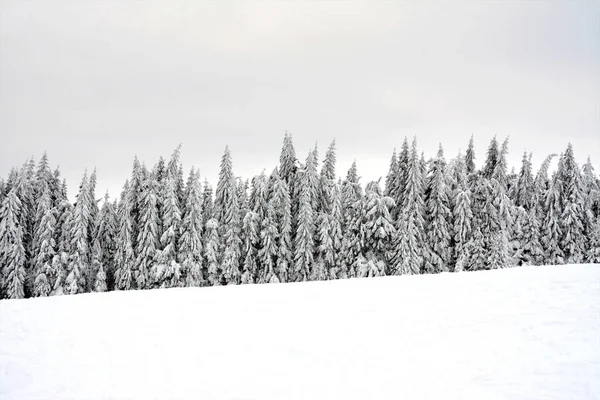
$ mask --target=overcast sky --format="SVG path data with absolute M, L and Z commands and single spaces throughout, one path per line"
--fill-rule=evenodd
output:
M 216 185 L 219 160 L 226 144 L 231 148 L 235 173 L 247 178 L 276 166 L 285 130 L 292 133 L 298 157 L 304 159 L 309 148 L 318 141 L 321 159 L 329 142 L 336 137 L 338 150 L 338 174 L 344 175 L 354 157 L 365 182 L 386 175 L 392 148 L 400 146 L 404 136 L 416 136 L 421 149 L 432 156 L 441 141 L 449 159 L 475 135 L 479 163 L 492 136 L 510 137 L 510 164 L 517 166 L 524 150 L 533 151 L 536 166 L 549 153 L 563 151 L 570 140 L 581 164 L 589 154 L 598 171 L 600 163 L 600 10 L 599 2 L 523 1 L 419 4 L 390 1 L 213 1 L 4 1 L 0 2 L 0 176 L 7 177 L 10 167 L 47 150 L 52 164 L 60 164 L 72 196 L 85 169 L 98 168 L 100 193 L 107 189 L 115 196 L 129 175 L 134 154 L 151 166 L 161 154 L 168 156 L 179 143 L 183 143 L 182 159 L 186 172 L 193 164 Z

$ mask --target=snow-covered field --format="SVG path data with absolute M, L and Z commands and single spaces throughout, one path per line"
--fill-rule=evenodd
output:
M 484 272 L 361 279 L 327 282 L 122 292 L 36 299 L 0 301 L 0 399 L 36 400 L 69 399 L 481 399 L 600 399 L 600 265 L 530 267 Z

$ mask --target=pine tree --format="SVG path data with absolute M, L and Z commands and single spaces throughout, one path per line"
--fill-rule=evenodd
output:
M 583 261 L 584 257 L 586 239 L 584 235 L 584 225 L 585 217 L 583 192 L 581 172 L 574 158 L 572 145 L 569 143 L 561 164 L 557 173 L 562 180 L 562 191 L 560 195 L 562 202 L 562 212 L 560 220 L 562 234 L 560 242 L 560 246 L 565 256 L 566 263 L 579 263 Z
M 468 249 L 468 245 L 471 238 L 472 223 L 473 217 L 471 206 L 471 200 L 470 191 L 464 182 L 457 190 L 455 195 L 453 213 L 454 220 L 453 231 L 455 270 L 464 270 L 469 256 Z
M 89 189 L 89 181 L 86 173 L 83 178 L 80 186 L 80 190 L 73 211 L 71 230 L 71 251 L 69 255 L 68 273 L 65 282 L 64 290 L 71 294 L 83 293 L 87 291 L 91 268 L 90 267 L 90 250 L 88 244 L 88 226 L 90 219 L 89 208 L 89 204 L 87 196 Z
M 541 237 L 540 239 L 545 255 L 545 263 L 553 264 L 564 264 L 564 254 L 559 244 L 562 236 L 562 231 L 559 220 L 560 216 L 560 196 L 558 192 L 556 177 L 551 182 L 546 194 L 544 209 L 546 213 L 543 221 Z
M 344 230 L 342 242 L 342 255 L 338 264 L 339 266 L 338 277 L 343 279 L 356 276 L 356 265 L 359 255 L 362 255 L 364 244 L 364 228 L 363 224 L 364 218 L 364 210 L 362 198 L 363 194 L 359 181 L 357 170 L 356 161 L 354 161 L 348 172 L 342 187 L 342 204 L 345 211 L 344 220 Z
M 500 154 L 496 137 L 494 136 L 490 143 L 488 148 L 487 153 L 485 164 L 483 168 L 483 176 L 489 179 L 493 177 Z
M 15 192 L 21 203 L 19 218 L 23 237 L 22 242 L 25 253 L 25 297 L 30 297 L 33 291 L 34 281 L 33 265 L 34 261 L 33 250 L 33 244 L 36 208 L 35 189 L 36 189 L 35 166 L 33 157 L 26 162 L 18 173 L 14 187 Z
M 269 200 L 276 214 L 276 225 L 278 233 L 277 248 L 277 275 L 280 282 L 288 282 L 290 271 L 292 264 L 292 227 L 291 200 L 288 187 L 285 181 L 280 177 L 277 168 L 273 173 L 275 180 L 273 187 L 272 194 Z
M 329 235 L 332 243 L 333 263 L 333 267 L 329 269 L 329 279 L 343 278 L 346 274 L 344 267 L 344 262 L 342 253 L 343 249 L 343 231 L 344 216 L 343 212 L 341 188 L 340 184 L 336 183 L 333 187 L 332 194 L 332 205 Z
M 272 201 L 267 204 L 267 210 L 266 215 L 262 222 L 260 236 L 261 242 L 261 246 L 258 253 L 260 266 L 259 271 L 258 283 L 272 283 L 279 282 L 276 273 L 276 257 L 278 252 L 277 245 L 278 234 L 276 222 L 276 216 Z
M 241 242 L 239 235 L 240 227 L 236 185 L 232 167 L 231 155 L 227 146 L 221 161 L 221 168 L 217 188 L 215 202 L 215 214 L 219 224 L 222 252 L 221 266 L 223 270 L 223 281 L 229 284 L 239 284 L 241 276 L 240 266 Z
M 378 275 L 383 275 L 393 272 L 388 265 L 392 258 L 392 246 L 395 240 L 396 231 L 393 220 L 390 214 L 390 209 L 395 205 L 394 200 L 390 197 L 382 195 L 378 182 L 370 182 L 365 191 L 365 216 L 364 220 L 365 242 L 365 252 L 371 256 L 367 258 L 373 259 L 375 263 L 380 263 L 383 268 Z
M 97 225 L 96 238 L 99 242 L 101 249 L 102 258 L 101 262 L 104 267 L 106 276 L 107 290 L 113 290 L 115 286 L 115 279 L 116 267 L 115 263 L 116 247 L 116 239 L 118 232 L 116 209 L 115 205 L 109 200 L 108 191 L 105 195 L 103 205 L 99 212 Z
M 269 192 L 268 181 L 264 171 L 259 175 L 255 176 L 252 180 L 252 190 L 250 198 L 250 209 L 256 213 L 257 213 L 259 221 L 262 221 L 266 216 L 266 211 L 268 200 Z
M 25 298 L 25 252 L 23 244 L 23 232 L 20 220 L 21 209 L 22 205 L 20 200 L 16 194 L 16 190 L 12 189 L 7 195 L 3 201 L 0 211 L 0 269 L 2 281 L 1 290 L 1 297 L 13 299 Z
M 427 219 L 426 223 L 427 247 L 425 254 L 425 272 L 430 273 L 435 273 L 448 271 L 451 257 L 450 239 L 451 239 L 450 228 L 451 216 L 449 199 L 448 198 L 448 190 L 445 180 L 445 171 L 446 165 L 442 150 L 441 143 L 437 155 L 431 165 L 425 191 L 425 203 Z
M 313 262 L 315 219 L 313 212 L 313 200 L 315 196 L 313 183 L 316 175 L 316 169 L 315 152 L 311 151 L 307 159 L 306 164 L 301 174 L 300 188 L 299 209 L 298 220 L 295 239 L 294 264 L 294 281 L 305 281 L 309 279 L 311 275 L 311 266 Z
M 56 223 L 55 210 L 51 208 L 51 202 L 50 191 L 45 180 L 41 180 L 39 191 L 39 198 L 37 206 L 36 221 L 40 221 L 36 224 L 36 229 L 34 239 L 34 260 L 33 271 L 35 278 L 34 282 L 33 295 L 37 297 L 42 296 L 48 296 L 52 289 L 53 271 L 52 264 L 55 254 L 55 247 L 54 232 Z
M 205 284 L 204 273 L 202 234 L 203 230 L 202 224 L 203 218 L 202 211 L 202 196 L 200 182 L 200 178 L 198 172 L 192 169 L 188 178 L 181 234 L 178 247 L 179 251 L 178 256 L 178 262 L 182 267 L 185 278 L 186 286 L 202 286 Z
M 332 187 L 335 183 L 336 175 L 335 177 L 336 155 L 336 145 L 335 140 L 333 140 L 326 153 L 320 175 L 320 187 L 318 208 L 318 212 L 330 213 L 331 208 Z
M 476 169 L 475 162 L 475 156 L 473 140 L 473 136 L 471 136 L 467 149 L 465 157 L 465 164 L 467 176 L 475 172 L 475 167 Z
M 317 226 L 317 236 L 319 245 L 317 247 L 317 256 L 312 271 L 311 280 L 327 280 L 330 276 L 330 271 L 334 266 L 335 258 L 334 254 L 333 241 L 331 235 L 331 231 L 332 219 L 331 215 L 322 212 L 319 216 Z
M 205 178 L 203 186 L 203 195 L 202 199 L 203 209 L 203 226 L 205 227 L 207 222 L 214 217 L 213 194 L 213 190 L 211 186 Z
M 154 271 L 157 254 L 158 236 L 158 224 L 157 195 L 159 187 L 155 177 L 157 172 L 155 171 L 147 176 L 142 186 L 139 220 L 140 224 L 138 232 L 138 237 L 136 241 L 137 247 L 135 250 L 136 257 L 134 269 L 134 277 L 137 289 L 147 289 L 151 287 L 151 272 Z
M 258 273 L 257 259 L 258 253 L 258 248 L 260 244 L 260 226 L 258 214 L 252 211 L 246 213 L 243 222 L 243 235 L 244 239 L 243 254 L 244 255 L 243 270 L 241 281 L 242 284 L 248 284 L 255 283 Z
M 404 202 L 401 214 L 397 222 L 397 239 L 395 247 L 396 251 L 394 256 L 395 274 L 419 274 L 423 265 L 424 243 L 423 233 L 424 229 L 422 187 L 423 183 L 420 165 L 420 161 L 417 154 L 416 138 L 412 145 L 408 166 L 406 184 L 403 197 Z
M 96 197 L 97 173 L 95 168 L 90 177 L 89 182 L 88 191 L 86 195 L 86 200 L 88 203 L 89 210 L 88 233 L 88 244 L 91 249 L 96 234 L 97 228 L 96 224 L 98 220 L 99 209 Z
M 522 161 L 522 165 L 518 179 L 515 197 L 515 205 L 522 207 L 527 211 L 531 210 L 534 206 L 533 202 L 534 198 L 534 181 L 532 173 L 531 160 L 531 153 L 524 152 Z
M 586 256 L 586 262 L 591 263 L 600 263 L 600 217 L 596 215 L 592 224 L 589 235 L 589 245 L 588 250 Z
M 99 239 L 97 237 L 92 244 L 92 270 L 95 274 L 95 277 L 93 287 L 93 292 L 107 292 L 107 279 L 106 274 L 105 267 L 102 262 L 103 257 Z
M 118 207 L 118 231 L 116 243 L 117 243 L 115 259 L 115 264 L 117 268 L 115 275 L 115 287 L 119 290 L 129 290 L 135 288 L 135 282 L 133 274 L 135 259 L 132 240 L 133 232 L 133 218 L 131 213 L 132 207 L 132 196 L 128 193 L 133 189 L 129 186 L 129 182 L 125 182 Z
M 219 225 L 217 220 L 213 218 L 208 221 L 206 225 L 206 241 L 204 247 L 204 254 L 207 264 L 207 268 L 208 280 L 212 286 L 222 285 L 221 284 L 222 269 L 219 263 L 219 258 L 220 240 L 218 232 Z
M 71 231 L 73 206 L 65 199 L 59 204 L 57 213 L 58 217 L 54 235 L 57 249 L 57 252 L 52 261 L 52 268 L 55 278 L 51 293 L 54 295 L 63 295 L 69 262 L 69 256 L 71 252 Z

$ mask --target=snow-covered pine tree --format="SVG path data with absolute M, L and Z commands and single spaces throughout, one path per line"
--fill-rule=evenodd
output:
M 277 242 L 277 261 L 276 272 L 280 282 L 287 282 L 289 279 L 290 270 L 292 266 L 292 227 L 291 200 L 288 187 L 285 181 L 279 175 L 277 167 L 273 172 L 274 179 L 275 179 L 271 196 L 268 202 L 271 202 L 276 214 L 276 220 L 277 230 L 279 234 Z
M 129 197 L 128 201 L 130 209 L 131 219 L 131 242 L 133 249 L 137 249 L 137 241 L 140 223 L 139 224 L 143 182 L 145 181 L 145 176 L 147 173 L 146 168 L 140 162 L 137 156 L 135 156 L 133 164 L 132 173 L 128 191 L 126 192 Z
M 364 218 L 363 195 L 357 171 L 356 161 L 354 161 L 349 170 L 346 178 L 342 185 L 342 202 L 344 213 L 344 227 L 342 243 L 342 250 L 339 265 L 338 278 L 347 278 L 356 276 L 356 265 L 359 255 L 362 255 L 364 244 L 363 235 L 364 231 L 363 222 Z
M 66 185 L 63 191 L 63 186 L 60 177 L 60 170 L 58 166 L 53 173 L 52 178 L 50 181 L 49 186 L 51 194 L 52 208 L 58 208 L 60 204 L 63 200 L 67 200 L 66 189 Z
M 260 175 L 255 176 L 252 180 L 252 189 L 250 197 L 250 209 L 258 215 L 259 224 L 263 222 L 262 221 L 266 216 L 266 212 L 269 194 L 268 181 L 267 177 L 263 171 Z
M 223 272 L 223 280 L 228 284 L 239 284 L 241 276 L 240 266 L 241 242 L 239 235 L 241 225 L 239 219 L 236 182 L 232 169 L 232 165 L 231 154 L 227 146 L 221 161 L 221 166 L 217 188 L 215 202 L 215 215 L 218 222 L 219 220 L 219 235 L 222 247 L 221 252 L 222 257 L 221 261 L 221 265 Z
M 506 193 L 505 187 L 495 178 L 491 179 L 492 189 L 492 195 L 488 202 L 488 212 L 490 212 L 490 220 L 488 246 L 487 268 L 492 269 L 505 268 L 513 265 L 510 255 L 509 238 L 512 234 L 509 228 L 512 226 L 511 203 Z M 499 162 L 497 166 L 501 166 L 503 162 Z
M 14 187 L 7 195 L 3 201 L 0 210 L 0 284 L 0 298 L 18 299 L 25 297 L 25 252 L 23 244 L 23 233 L 20 218 L 22 204 L 16 193 Z
M 548 177 L 548 170 L 551 162 L 554 157 L 556 157 L 556 154 L 549 154 L 542 163 L 538 171 L 534 180 L 534 202 L 536 210 L 536 216 L 541 224 L 544 219 L 546 212 L 545 206 L 547 194 L 547 192 L 550 186 L 550 181 Z
M 258 283 L 277 283 L 279 280 L 276 274 L 276 257 L 278 252 L 277 245 L 278 234 L 276 220 L 276 214 L 273 206 L 273 202 L 269 201 L 267 207 L 266 215 L 261 224 L 260 241 L 261 246 L 258 253 L 259 265 Z
M 116 208 L 114 204 L 110 200 L 108 192 L 105 195 L 103 204 L 99 212 L 97 225 L 96 238 L 99 242 L 101 250 L 102 258 L 101 262 L 104 267 L 106 276 L 107 290 L 114 290 L 115 284 L 115 279 L 116 267 L 115 263 L 116 245 L 116 239 L 118 231 Z
M 21 203 L 19 217 L 23 237 L 22 241 L 25 253 L 25 297 L 30 297 L 33 291 L 34 278 L 33 267 L 34 260 L 33 251 L 33 243 L 36 208 L 35 189 L 36 189 L 35 164 L 32 157 L 23 166 L 17 175 L 17 179 L 14 185 L 15 192 Z
M 98 228 L 96 224 L 98 220 L 99 209 L 96 197 L 97 173 L 95 167 L 89 179 L 88 191 L 86 195 L 86 201 L 88 202 L 89 210 L 88 233 L 88 244 L 90 249 L 92 248 L 93 242 L 95 238 L 96 234 Z
M 489 145 L 486 156 L 486 160 L 482 171 L 485 178 L 490 179 L 493 177 L 500 154 L 500 151 L 498 146 L 498 142 L 495 135 Z
M 236 178 L 237 191 L 237 195 L 239 215 L 239 221 L 243 221 L 245 215 L 249 210 L 249 201 L 247 189 L 248 189 L 248 181 L 243 181 L 241 177 Z
M 71 231 L 71 251 L 69 255 L 68 273 L 65 282 L 64 291 L 70 294 L 74 294 L 86 292 L 91 270 L 90 265 L 90 251 L 88 243 L 88 225 L 90 220 L 88 196 L 89 190 L 89 180 L 86 172 L 80 185 L 80 190 L 75 205 L 73 209 Z
M 370 182 L 367 186 L 365 192 L 365 209 L 366 213 L 364 218 L 365 246 L 364 250 L 367 255 L 367 259 L 373 261 L 369 264 L 383 269 L 376 271 L 362 272 L 360 276 L 380 276 L 393 273 L 393 269 L 390 265 L 393 257 L 393 253 L 392 248 L 395 241 L 396 230 L 394 226 L 394 222 L 390 214 L 390 210 L 395 204 L 393 199 L 388 196 L 383 196 L 378 182 Z
M 475 162 L 475 155 L 473 139 L 473 135 L 472 135 L 469 141 L 469 142 L 465 156 L 465 162 L 466 174 L 469 175 L 475 172 L 475 167 L 476 169 Z
M 331 275 L 329 271 L 333 268 L 335 259 L 334 256 L 333 241 L 331 237 L 331 222 L 332 218 L 330 214 L 324 213 L 320 213 L 317 220 L 317 229 L 316 236 L 318 240 L 317 253 L 316 258 L 311 273 L 311 280 L 318 281 L 323 280 L 327 280 Z
M 206 223 L 206 232 L 204 248 L 204 254 L 207 264 L 207 274 L 210 285 L 215 286 L 221 285 L 222 281 L 221 278 L 223 274 L 222 269 L 219 262 L 220 240 L 218 232 L 219 224 L 216 219 L 212 218 Z
M 206 223 L 211 219 L 214 218 L 213 194 L 213 188 L 205 178 L 205 180 L 203 186 L 203 194 L 202 198 L 203 210 L 203 227 L 206 227 Z
M 468 244 L 471 238 L 471 233 L 473 216 L 471 208 L 471 195 L 467 185 L 466 176 L 463 175 L 454 194 L 453 209 L 453 245 L 455 266 L 454 271 L 460 271 L 467 268 L 467 261 L 469 256 L 468 249 Z
M 182 268 L 185 279 L 186 286 L 205 286 L 202 236 L 203 229 L 202 224 L 203 218 L 202 211 L 202 197 L 199 173 L 192 168 L 186 186 L 186 196 L 183 211 L 183 218 L 181 231 L 178 247 L 179 251 L 178 255 L 178 261 Z
M 157 255 L 157 246 L 159 242 L 158 233 L 158 223 L 159 219 L 158 215 L 157 202 L 159 187 L 156 178 L 156 170 L 146 176 L 141 188 L 141 200 L 139 212 L 139 220 L 140 224 L 138 232 L 138 237 L 136 241 L 137 248 L 135 250 L 136 257 L 134 269 L 134 277 L 137 289 L 150 289 L 153 280 L 151 275 L 155 268 L 155 263 Z
M 531 158 L 532 154 L 525 152 L 523 156 L 521 169 L 518 178 L 515 196 L 515 205 L 522 207 L 527 211 L 531 210 L 534 206 L 534 180 L 532 172 Z
M 394 272 L 399 275 L 404 274 L 416 274 L 420 273 L 423 266 L 423 256 L 425 249 L 424 237 L 423 198 L 423 179 L 421 173 L 420 161 L 418 157 L 416 139 L 414 139 L 412 145 L 408 166 L 405 190 L 403 196 L 404 202 L 401 213 L 397 222 L 397 237 L 395 247 L 395 253 L 393 261 L 395 266 Z
M 310 150 L 305 166 L 301 171 L 299 206 L 298 220 L 296 230 L 294 256 L 294 281 L 305 281 L 309 279 L 311 275 L 311 267 L 313 262 L 314 250 L 314 244 L 315 218 L 313 206 L 313 200 L 315 196 L 316 167 L 315 152 Z
M 122 190 L 120 200 L 118 207 L 118 231 L 116 239 L 116 244 L 115 263 L 116 267 L 115 280 L 115 288 L 118 290 L 129 290 L 135 288 L 135 280 L 133 275 L 135 262 L 135 254 L 133 248 L 132 238 L 133 234 L 133 217 L 131 212 L 133 196 L 129 192 L 134 189 L 131 188 L 128 181 L 126 181 Z
M 516 207 L 515 230 L 515 240 L 517 248 L 515 262 L 519 265 L 539 265 L 543 262 L 544 254 L 539 238 L 540 227 L 537 219 L 535 215 L 535 210 L 526 211 L 523 207 Z
M 565 263 L 581 263 L 584 259 L 586 239 L 584 235 L 585 209 L 581 172 L 574 158 L 573 149 L 570 142 L 559 166 L 557 173 L 562 181 L 560 197 L 562 201 L 561 216 L 560 221 L 562 234 L 560 242 L 560 246 L 565 256 Z
M 385 188 L 384 195 L 393 199 L 395 204 L 390 211 L 391 216 L 395 220 L 398 214 L 400 208 L 401 194 L 400 196 L 401 176 L 402 172 L 400 169 L 400 165 L 398 160 L 398 156 L 396 153 L 396 149 L 394 148 L 392 156 L 390 163 L 388 174 L 386 178 Z
M 336 165 L 336 143 L 334 139 L 326 152 L 322 168 L 320 174 L 320 186 L 319 193 L 318 212 L 330 213 L 332 205 L 331 204 L 332 188 L 335 183 L 336 175 L 335 169 Z
M 560 246 L 560 241 L 562 237 L 562 231 L 560 221 L 561 214 L 560 207 L 560 194 L 558 193 L 556 174 L 551 181 L 550 186 L 546 192 L 544 209 L 545 213 L 542 226 L 542 230 L 540 239 L 545 255 L 545 263 L 552 264 L 564 264 L 564 254 Z
M 595 216 L 592 224 L 588 239 L 588 248 L 586 256 L 586 262 L 591 263 L 600 263 L 600 216 Z
M 64 289 L 66 280 L 69 262 L 69 256 L 71 252 L 71 235 L 72 215 L 73 207 L 69 201 L 65 199 L 59 204 L 57 212 L 58 217 L 54 235 L 57 251 L 53 259 L 52 264 L 53 274 L 55 278 L 51 294 L 54 295 L 61 295 L 65 293 Z
M 103 256 L 99 238 L 96 237 L 92 244 L 92 255 L 91 268 L 95 275 L 94 279 L 93 288 L 94 292 L 107 292 L 107 279 L 105 266 L 102 264 Z
M 329 279 L 345 278 L 347 272 L 344 269 L 344 262 L 342 253 L 343 249 L 343 236 L 344 212 L 342 202 L 341 183 L 337 183 L 333 185 L 332 194 L 332 204 L 330 226 L 330 231 L 329 235 L 332 241 L 333 259 L 334 257 L 333 267 L 329 269 Z
M 451 234 L 451 217 L 450 204 L 448 196 L 448 190 L 445 179 L 445 172 L 446 164 L 441 143 L 436 157 L 431 164 L 428 176 L 425 190 L 426 228 L 426 235 L 427 239 L 425 255 L 425 272 L 430 273 L 436 273 L 449 271 L 449 266 L 452 254 L 452 250 L 450 246 Z
M 38 194 L 40 196 L 37 205 L 36 221 L 37 221 L 33 245 L 34 249 L 34 260 L 33 269 L 34 279 L 33 296 L 40 297 L 50 295 L 54 281 L 54 277 L 52 264 L 55 254 L 55 247 L 54 233 L 56 222 L 55 211 L 51 206 L 51 198 L 49 189 L 45 179 L 41 179 Z
M 180 287 L 186 285 L 182 275 L 181 266 L 177 261 L 178 245 L 181 226 L 181 211 L 179 198 L 183 195 L 179 193 L 180 187 L 179 161 L 181 145 L 179 145 L 173 153 L 169 161 L 163 186 L 161 195 L 164 215 L 160 216 L 162 231 L 159 238 L 159 245 L 160 249 L 156 252 L 154 267 L 151 272 L 153 284 L 156 287 L 166 288 L 173 287 Z
M 258 248 L 260 244 L 260 228 L 259 217 L 257 213 L 253 211 L 248 211 L 245 216 L 243 221 L 242 228 L 244 241 L 243 248 L 243 255 L 244 257 L 241 280 L 241 284 L 250 284 L 255 283 L 258 275 L 258 263 L 257 259 L 258 255 Z

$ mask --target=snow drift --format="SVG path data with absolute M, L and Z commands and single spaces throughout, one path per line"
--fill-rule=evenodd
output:
M 600 399 L 600 268 L 594 264 L 519 268 L 484 272 L 392 277 L 307 283 L 120 292 L 34 299 L 0 301 L 0 399 L 56 399 L 452 399 Z

